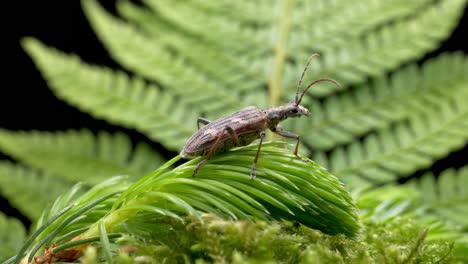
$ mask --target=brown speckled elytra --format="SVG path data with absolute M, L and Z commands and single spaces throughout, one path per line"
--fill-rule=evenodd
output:
M 252 180 L 256 175 L 256 168 L 263 140 L 266 134 L 266 129 L 270 129 L 273 132 L 284 137 L 296 139 L 297 141 L 294 153 L 298 158 L 298 149 L 300 141 L 300 136 L 290 132 L 283 131 L 279 123 L 290 117 L 310 116 L 309 110 L 300 104 L 303 97 L 306 91 L 315 84 L 326 81 L 331 82 L 340 87 L 339 83 L 332 79 L 324 78 L 319 79 L 312 82 L 307 86 L 299 98 L 299 90 L 305 73 L 313 57 L 320 57 L 319 54 L 313 54 L 309 59 L 303 71 L 298 83 L 294 102 L 290 102 L 282 106 L 276 107 L 271 107 L 261 110 L 253 106 L 247 107 L 228 116 L 212 121 L 199 117 L 197 121 L 198 130 L 186 143 L 183 150 L 180 155 L 184 158 L 189 158 L 206 155 L 208 156 L 198 164 L 194 170 L 193 175 L 197 173 L 201 166 L 207 162 L 215 153 L 224 152 L 234 147 L 247 145 L 256 139 L 260 138 L 258 148 L 251 171 Z M 206 125 L 200 129 L 200 123 Z

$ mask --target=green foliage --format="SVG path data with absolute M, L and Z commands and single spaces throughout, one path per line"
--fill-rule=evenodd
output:
M 446 222 L 452 226 L 458 227 L 464 230 L 468 230 L 468 222 L 465 216 L 468 204 L 467 201 L 467 192 L 468 168 L 466 167 L 456 171 L 452 169 L 445 171 L 437 177 L 429 173 L 420 178 L 402 185 L 389 186 L 371 190 L 361 193 L 358 204 L 362 215 L 377 222 L 385 221 L 405 213 L 417 214 L 421 217 L 426 217 L 429 219 L 437 218 Z
M 0 261 L 4 261 L 13 255 L 19 250 L 23 243 L 26 237 L 26 231 L 24 227 L 20 222 L 20 221 L 14 218 L 10 218 L 6 216 L 0 212 L 0 241 L 2 242 L 0 248 Z
M 36 253 L 46 247 L 50 247 L 51 243 L 61 243 L 68 242 L 73 239 L 76 240 L 79 235 L 108 213 L 113 204 L 117 199 L 116 194 L 121 193 L 128 188 L 129 184 L 126 178 L 122 177 L 113 177 L 95 186 L 83 193 L 82 185 L 78 184 L 57 198 L 55 202 L 48 208 L 44 210 L 36 225 L 35 231 L 30 236 L 18 253 L 11 260 L 18 264 L 26 252 L 26 257 L 30 263 Z
M 295 52 L 295 47 L 291 44 L 291 52 L 298 61 L 311 51 L 310 43 L 314 43 L 313 49 L 320 51 L 324 54 L 324 65 L 318 71 L 318 76 L 331 76 L 344 83 L 352 84 L 364 81 L 367 76 L 375 77 L 405 62 L 419 57 L 436 47 L 440 41 L 446 37 L 456 23 L 466 2 L 467 1 L 440 1 L 422 4 L 419 8 L 417 3 L 409 4 L 398 1 L 387 1 L 377 4 L 373 1 L 360 2 L 359 6 L 347 2 L 341 12 L 333 12 L 333 7 L 322 9 L 332 14 L 340 21 L 341 28 L 328 22 L 328 14 L 324 17 L 317 19 L 329 26 L 317 27 L 306 26 L 307 30 L 313 28 L 317 32 L 310 37 L 309 32 L 302 34 L 303 45 L 302 52 Z M 317 95 L 326 95 L 330 94 L 329 90 L 334 90 L 327 87 L 327 89 L 317 90 Z M 360 10 L 358 14 L 367 14 L 350 20 L 355 9 Z M 389 17 L 385 18 L 386 13 L 400 12 L 402 16 Z M 369 7 L 376 6 L 375 13 L 369 14 Z M 330 28 L 334 33 L 323 32 L 321 28 Z M 309 16 L 315 17 L 314 11 L 310 11 Z M 411 12 L 412 16 L 404 16 L 404 13 Z M 380 16 L 388 21 L 378 21 Z M 366 16 L 373 17 L 368 21 Z M 339 1 L 343 6 L 345 1 Z M 405 11 L 396 11 L 401 8 Z M 314 8 L 312 3 L 309 8 Z M 356 33 L 353 28 L 357 28 Z M 292 71 L 297 72 L 297 68 Z
M 252 180 L 245 176 L 250 174 L 251 164 L 258 148 L 254 145 L 240 148 L 224 154 L 218 155 L 202 168 L 195 178 L 192 177 L 193 170 L 200 159 L 195 159 L 173 170 L 161 175 L 151 175 L 137 183 L 135 188 L 130 188 L 128 192 L 122 195 L 121 204 L 117 203 L 115 208 L 119 208 L 116 212 L 127 210 L 128 206 L 135 209 L 146 208 L 148 203 L 156 207 L 148 209 L 156 211 L 164 208 L 195 215 L 199 215 L 198 211 L 212 213 L 223 218 L 242 219 L 252 216 L 261 219 L 287 219 L 301 223 L 307 226 L 316 228 L 326 233 L 333 234 L 343 233 L 349 236 L 355 236 L 359 228 L 353 201 L 337 179 L 312 161 L 306 163 L 296 157 L 288 150 L 276 147 L 272 144 L 265 143 L 262 149 L 262 155 L 268 159 L 259 161 L 257 168 L 257 178 Z
M 51 208 L 39 221 L 38 227 L 65 208 L 71 205 L 69 209 L 54 222 L 44 226 L 42 231 L 32 237 L 36 242 L 30 254 L 30 259 L 35 253 L 35 249 L 66 241 L 83 232 L 79 239 L 86 239 L 98 236 L 104 231 L 108 233 L 130 232 L 147 228 L 143 225 L 131 225 L 128 221 L 165 216 L 185 224 L 182 215 L 189 215 L 199 219 L 203 213 L 210 213 L 224 219 L 259 219 L 268 221 L 285 219 L 293 221 L 329 234 L 343 234 L 353 238 L 360 232 L 356 208 L 351 198 L 337 179 L 312 161 L 305 163 L 287 150 L 279 148 L 272 143 L 266 143 L 261 154 L 269 159 L 259 162 L 257 178 L 253 180 L 248 178 L 252 161 L 256 152 L 256 146 L 248 146 L 215 156 L 210 163 L 205 165 L 196 176 L 192 177 L 193 170 L 199 159 L 192 160 L 170 171 L 165 171 L 181 157 L 174 158 L 159 169 L 131 185 L 122 178 L 114 178 L 97 185 L 80 197 L 76 195 L 78 189 L 74 188 L 67 194 L 62 195 Z
M 0 161 L 0 193 L 3 197 L 7 198 L 12 205 L 32 220 L 36 220 L 49 203 L 51 203 L 57 198 L 59 194 L 70 188 L 71 183 L 55 176 L 43 173 L 39 173 L 36 171 L 4 161 Z
M 180 8 L 185 10 L 188 6 L 176 4 L 177 8 L 166 9 L 166 2 L 148 3 L 154 10 L 142 9 L 122 0 L 118 6 L 119 12 L 132 23 L 125 23 L 108 14 L 93 1 L 84 1 L 84 7 L 94 28 L 113 56 L 122 64 L 136 73 L 162 84 L 166 88 L 162 91 L 154 87 L 145 87 L 138 78 L 133 82 L 119 73 L 102 70 L 72 60 L 67 56 L 47 49 L 36 42 L 28 41 L 25 45 L 40 67 L 59 96 L 100 118 L 104 118 L 116 123 L 136 128 L 171 149 L 178 151 L 195 128 L 193 120 L 201 113 L 215 117 L 239 108 L 239 99 L 244 98 L 243 92 L 256 94 L 250 87 L 258 91 L 267 80 L 267 76 L 259 78 L 264 70 L 255 71 L 255 62 L 243 63 L 234 49 L 226 53 L 224 49 L 212 47 L 207 44 L 220 45 L 205 37 L 205 28 L 198 28 L 189 35 L 179 22 L 192 29 L 193 25 L 178 19 L 179 14 L 170 10 Z M 372 87 L 366 86 L 352 91 L 327 98 L 322 107 L 316 102 L 311 104 L 314 114 L 311 123 L 304 119 L 297 120 L 294 125 L 305 139 L 306 145 L 313 149 L 322 148 L 329 149 L 339 144 L 352 142 L 355 138 L 375 129 L 387 129 L 394 122 L 399 121 L 397 131 L 383 131 L 367 139 L 364 146 L 354 142 L 349 148 L 360 154 L 355 161 L 331 169 L 342 178 L 364 175 L 380 182 L 387 182 L 401 175 L 406 175 L 428 164 L 463 143 L 465 138 L 460 138 L 458 143 L 447 144 L 427 157 L 417 155 L 418 149 L 393 142 L 394 138 L 409 132 L 408 119 L 415 119 L 423 113 L 435 111 L 455 98 L 465 95 L 466 77 L 463 73 L 466 69 L 466 59 L 460 55 L 448 55 L 426 65 L 420 72 L 413 65 L 394 75 L 390 81 L 385 78 L 378 79 Z M 311 38 L 323 35 L 334 44 L 329 46 L 338 48 L 346 42 L 346 49 L 350 47 L 348 38 L 360 40 L 363 35 L 371 39 L 379 32 L 392 37 L 389 41 L 367 41 L 375 44 L 378 51 L 384 53 L 385 49 L 379 45 L 384 42 L 394 49 L 392 41 L 403 41 L 406 47 L 398 50 L 402 60 L 432 46 L 452 27 L 457 15 L 447 16 L 452 19 L 439 20 L 440 12 L 457 13 L 462 1 L 447 1 L 443 3 L 431 4 L 423 1 L 414 3 L 405 9 L 399 7 L 404 3 L 396 5 L 377 4 L 369 7 L 376 11 L 385 10 L 385 16 L 377 15 L 369 20 L 374 21 L 357 28 L 357 32 L 340 35 L 344 29 L 324 27 L 327 34 L 307 31 Z M 342 56 L 334 62 L 333 56 L 340 52 L 324 50 L 325 66 L 324 72 L 336 72 L 347 76 L 336 76 L 342 83 L 347 77 L 359 79 L 357 75 L 377 70 L 385 61 L 387 67 L 398 63 L 390 61 L 388 56 L 364 56 L 373 60 L 368 64 L 358 61 L 347 66 L 352 68 L 348 72 L 341 67 L 343 58 L 350 60 L 352 56 Z M 382 148 L 387 144 L 393 150 L 378 161 L 370 160 L 363 154 L 371 149 L 367 146 L 377 144 Z M 411 152 L 403 155 L 415 156 L 408 164 L 398 165 L 396 172 L 378 169 L 384 161 L 394 170 L 403 153 Z M 213 19 L 222 19 L 219 15 L 222 10 L 235 8 L 222 5 L 207 6 L 200 10 L 216 14 Z M 339 165 L 343 150 L 338 149 L 329 163 Z M 239 36 L 251 33 L 248 26 L 232 29 Z M 441 97 L 441 91 L 449 80 L 456 86 Z M 430 145 L 433 139 L 424 137 L 417 148 L 428 148 L 420 145 Z M 107 86 L 111 95 L 99 96 L 100 86 Z M 292 30 L 290 46 L 301 41 Z M 419 16 L 409 19 L 404 15 L 418 9 Z M 311 65 L 312 70 L 322 72 L 321 63 Z M 397 25 L 386 24 L 396 18 L 405 18 Z M 416 29 L 426 27 L 435 24 L 429 36 L 427 31 Z M 423 91 L 428 93 L 414 101 L 414 94 Z M 354 21 L 355 17 L 347 15 L 341 18 L 345 26 L 347 19 Z M 298 76 L 289 76 L 287 70 L 284 77 L 292 82 Z M 115 103 L 109 104 L 109 98 L 118 93 Z M 301 63 L 294 66 L 294 73 L 300 72 Z M 115 79 L 122 85 L 114 86 L 108 83 Z M 431 118 L 432 124 L 444 125 L 437 119 Z M 265 98 L 254 102 L 260 106 L 265 104 Z M 236 76 L 232 88 L 228 76 Z M 77 68 L 84 73 L 75 80 Z M 215 34 L 225 31 L 213 29 L 210 33 Z M 429 111 L 425 105 L 429 100 L 432 105 Z M 392 54 L 391 58 L 397 60 L 399 54 Z M 83 96 L 84 91 L 89 91 L 89 97 Z M 71 91 L 70 86 L 76 87 L 76 93 Z M 389 161 L 386 156 L 397 156 Z M 141 98 L 145 98 L 146 104 L 141 104 Z M 61 67 L 51 67 L 56 64 L 65 65 Z M 381 103 L 378 108 L 375 104 L 376 100 Z M 464 129 L 461 124 L 454 129 Z M 263 60 L 255 56 L 249 59 Z M 458 116 L 465 114 L 462 108 Z M 335 7 L 346 8 L 337 3 Z M 324 12 L 329 9 L 317 7 Z M 400 30 L 395 35 L 391 30 Z M 337 18 L 339 12 L 331 14 Z M 352 55 L 358 55 L 354 49 Z M 236 89 L 240 94 L 232 93 Z M 89 74 L 97 77 L 88 78 Z
M 445 171 L 435 180 L 434 174 L 426 174 L 420 179 L 413 182 L 420 196 L 420 204 L 425 211 L 425 215 L 432 216 L 442 219 L 452 224 L 461 228 L 468 233 L 468 220 L 465 215 L 468 215 L 468 166 L 457 171 L 452 169 Z
M 277 85 L 290 88 L 297 80 L 298 74 L 302 69 L 302 63 L 289 63 L 286 59 L 297 62 L 303 62 L 312 51 L 323 54 L 324 62 L 312 66 L 316 76 L 328 76 L 349 84 L 362 81 L 369 76 L 376 76 L 410 59 L 414 59 L 435 48 L 440 41 L 445 38 L 454 27 L 466 1 L 454 0 L 437 2 L 421 1 L 409 3 L 399 0 L 382 3 L 367 0 L 357 5 L 342 1 L 325 2 L 289 1 L 265 2 L 252 4 L 238 1 L 215 4 L 207 4 L 200 1 L 156 1 L 148 0 L 143 2 L 152 10 L 143 10 L 134 7 L 126 1 L 122 1 L 117 11 L 131 23 L 118 20 L 105 12 L 92 1 L 84 1 L 85 10 L 95 31 L 117 61 L 134 72 L 163 83 L 172 90 L 184 89 L 200 91 L 215 87 L 218 93 L 234 90 L 262 90 L 264 83 L 275 79 L 275 67 L 285 68 L 283 81 Z M 324 89 L 316 89 L 310 92 L 316 95 L 326 95 L 334 90 L 331 85 Z M 156 61 L 164 65 L 157 70 L 151 67 Z M 274 58 L 284 53 L 285 57 L 277 63 Z M 211 92 L 216 101 L 226 99 Z M 255 17 L 244 20 L 248 13 Z M 290 99 L 292 91 L 284 94 Z M 188 88 L 183 83 L 195 84 Z M 175 81 L 170 76 L 177 76 L 179 80 Z M 189 74 L 179 75 L 180 71 Z M 185 62 L 182 67 L 180 60 Z
M 147 263 L 180 263 L 188 260 L 198 263 L 448 263 L 451 256 L 452 247 L 450 243 L 442 241 L 424 241 L 424 230 L 413 221 L 409 220 L 397 220 L 391 223 L 367 224 L 359 238 L 354 240 L 341 236 L 329 236 L 303 226 L 296 226 L 289 222 L 266 223 L 261 221 L 225 221 L 210 215 L 203 215 L 201 219 L 189 218 L 186 225 L 168 218 L 138 218 L 132 225 L 149 227 L 119 239 L 114 243 L 121 247 L 114 247 L 114 262 L 119 263 L 125 259 L 138 260 L 143 260 Z M 83 257 L 90 263 L 102 263 L 98 260 L 99 252 L 97 247 Z M 140 239 L 145 236 L 145 240 Z
M 374 130 L 386 130 L 392 123 L 401 122 L 419 116 L 424 113 L 436 112 L 445 104 L 451 104 L 454 98 L 461 97 L 468 101 L 466 90 L 468 86 L 468 59 L 462 53 L 442 54 L 435 59 L 426 62 L 420 67 L 414 64 L 409 65 L 393 74 L 388 78 L 384 76 L 372 81 L 372 85 L 364 85 L 345 93 L 327 97 L 323 102 L 316 100 L 312 101 L 309 106 L 313 115 L 309 118 L 309 122 L 292 122 L 291 129 L 303 136 L 311 150 L 329 150 L 341 144 L 351 143 L 358 137 L 366 134 Z
M 345 147 L 340 147 L 333 150 L 328 161 L 328 168 L 336 175 L 352 185 L 352 178 L 360 177 L 374 184 L 392 183 L 396 178 L 410 174 L 420 169 L 426 168 L 436 160 L 445 156 L 452 150 L 456 150 L 464 146 L 468 138 L 468 106 L 465 102 L 468 98 L 468 90 L 466 85 L 457 93 L 445 102 L 441 102 L 428 112 L 410 118 L 405 122 L 400 123 L 388 129 L 380 131 L 376 134 L 372 134 L 365 138 L 363 142 L 356 141 Z M 431 109 L 427 103 L 426 108 Z
M 164 161 L 162 157 L 145 144 L 139 143 L 134 150 L 130 140 L 126 135 L 119 133 L 112 135 L 106 132 L 101 132 L 96 135 L 87 130 L 52 133 L 48 132 L 15 132 L 0 130 L 0 150 L 33 167 L 40 169 L 45 172 L 58 175 L 71 182 L 82 181 L 91 184 L 96 184 L 111 176 L 120 175 L 129 175 L 135 177 L 139 177 L 151 171 Z
M 139 131 L 171 151 L 179 151 L 196 127 L 196 118 L 202 114 L 213 120 L 248 105 L 261 108 L 286 102 L 293 97 L 295 84 L 309 55 L 318 51 L 323 59 L 313 61 L 304 83 L 319 77 L 336 78 L 346 89 L 325 85 L 313 87 L 303 102 L 313 113 L 312 117 L 285 122 L 286 129 L 301 135 L 304 151 L 346 183 L 345 187 L 334 177 L 315 163 L 304 163 L 275 143 L 264 144 L 258 166 L 258 178 L 252 181 L 248 177 L 257 145 L 248 146 L 216 156 L 202 168 L 195 178 L 190 175 L 200 158 L 168 170 L 180 157 L 176 157 L 164 165 L 161 157 L 144 144 L 133 147 L 128 138 L 120 133 L 113 135 L 102 132 L 95 136 L 88 131 L 56 133 L 0 131 L 0 150 L 42 173 L 7 163 L 0 163 L 0 192 L 28 216 L 36 221 L 40 208 L 70 185 L 65 179 L 72 182 L 83 181 L 86 185 L 76 185 L 60 196 L 37 220 L 36 230 L 18 253 L 17 263 L 25 254 L 31 259 L 35 254 L 46 262 L 52 255 L 63 261 L 73 261 L 84 252 L 83 263 L 95 263 L 104 260 L 122 263 L 143 262 L 172 262 L 262 263 L 269 262 L 336 263 L 440 263 L 451 261 L 468 261 L 467 209 L 467 169 L 446 172 L 436 177 L 430 174 L 408 184 L 394 185 L 398 179 L 429 168 L 434 162 L 466 144 L 468 137 L 468 60 L 463 53 L 444 54 L 431 61 L 416 61 L 426 53 L 435 49 L 452 31 L 466 5 L 466 0 L 417 0 L 309 1 L 301 0 L 265 1 L 144 0 L 142 6 L 123 0 L 117 2 L 117 16 L 111 15 L 94 0 L 82 0 L 83 8 L 91 25 L 111 56 L 132 74 L 84 63 L 77 56 L 64 54 L 29 37 L 21 42 L 57 97 L 97 118 Z M 363 227 L 361 233 L 355 204 L 344 188 L 351 190 L 357 200 Z M 95 185 L 112 175 L 128 175 L 133 178 L 115 177 Z M 135 182 L 139 178 L 159 166 L 157 170 Z M 29 194 L 20 197 L 19 188 Z
M 189 66 L 187 61 L 182 57 L 173 56 L 173 52 L 162 46 L 158 40 L 149 38 L 139 32 L 136 28 L 113 17 L 104 10 L 94 1 L 83 1 L 84 10 L 87 15 L 96 32 L 113 56 L 127 68 L 144 77 L 159 82 L 170 91 L 176 95 L 183 95 L 180 101 L 190 104 L 191 109 L 209 114 L 215 112 L 227 113 L 238 108 L 240 104 L 235 92 L 223 88 L 222 80 L 214 81 L 202 75 L 196 70 Z M 199 58 L 210 53 L 206 53 L 207 48 L 206 46 L 201 50 L 195 51 L 191 49 L 190 54 L 198 54 Z M 222 55 L 216 66 L 219 70 L 224 71 L 223 68 L 230 65 L 222 63 Z M 201 48 L 200 44 L 191 45 L 185 42 L 186 48 Z M 163 29 L 157 25 L 151 25 Z M 114 33 L 119 31 L 119 35 Z M 247 69 L 247 65 L 243 67 Z
M 456 258 L 464 261 L 468 261 L 468 220 L 465 215 L 468 215 L 468 167 L 456 171 L 451 169 L 444 172 L 438 177 L 436 182 L 434 175 L 428 174 L 424 175 L 420 180 L 413 182 L 419 194 L 419 199 L 420 211 L 418 217 L 430 223 L 441 221 L 448 226 L 447 230 L 438 231 L 436 225 L 432 224 L 435 228 L 434 236 L 440 239 L 445 239 L 453 237 L 455 241 L 455 250 L 454 254 Z
M 412 218 L 429 228 L 428 241 L 434 241 L 442 239 L 455 242 L 454 257 L 459 260 L 468 261 L 468 223 L 466 218 L 467 210 L 467 191 L 468 169 L 466 167 L 457 171 L 452 170 L 448 170 L 439 175 L 438 180 L 435 180 L 435 176 L 431 174 L 426 174 L 422 178 L 403 185 L 393 186 L 368 191 L 361 194 L 358 202 L 358 206 L 361 210 L 361 218 L 375 223 L 388 222 L 393 220 L 397 217 Z
M 32 39 L 23 39 L 23 45 L 35 60 L 38 66 L 42 71 L 50 86 L 56 92 L 57 96 L 67 101 L 98 118 L 104 118 L 112 122 L 125 126 L 137 129 L 171 149 L 176 150 L 185 143 L 186 139 L 195 131 L 196 125 L 197 111 L 191 111 L 189 106 L 181 102 L 177 102 L 177 97 L 170 92 L 160 91 L 153 85 L 147 84 L 140 78 L 131 78 L 122 72 L 114 71 L 104 68 L 83 64 L 78 58 L 69 56 L 55 50 L 48 48 L 36 40 Z

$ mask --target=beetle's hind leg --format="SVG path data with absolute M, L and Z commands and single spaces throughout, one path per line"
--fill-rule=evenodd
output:
M 259 146 L 257 150 L 256 156 L 253 163 L 251 171 L 251 179 L 255 179 L 256 175 L 256 171 L 257 163 L 259 156 L 263 140 L 265 138 L 266 134 L 266 132 L 265 131 L 261 131 L 260 134 L 260 139 Z
M 202 166 L 203 165 L 208 161 L 208 157 L 207 159 L 205 159 L 198 163 L 196 167 L 193 172 L 192 177 L 194 177 L 198 171 Z
M 200 127 L 200 123 L 204 124 L 202 125 L 206 125 L 212 122 L 207 119 L 202 117 L 198 117 L 197 122 L 197 127 L 199 131 Z
M 198 164 L 194 170 L 192 176 L 195 176 L 198 171 L 207 161 L 211 159 L 211 158 L 214 154 L 215 150 L 218 145 L 220 141 L 223 137 L 224 136 L 226 131 L 228 132 L 231 137 L 236 143 L 238 145 L 240 144 L 239 139 L 236 133 L 231 127 L 227 126 L 218 137 L 214 143 L 211 147 L 206 159 L 205 159 L 198 163 Z

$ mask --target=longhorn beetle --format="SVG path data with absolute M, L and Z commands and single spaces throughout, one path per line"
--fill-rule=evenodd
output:
M 314 81 L 309 84 L 299 97 L 299 91 L 303 78 L 312 58 L 321 56 L 318 54 L 313 54 L 308 60 L 300 78 L 298 83 L 294 101 L 278 107 L 271 107 L 261 110 L 253 106 L 247 107 L 226 117 L 223 117 L 214 121 L 210 121 L 202 117 L 198 117 L 197 124 L 198 130 L 186 143 L 183 150 L 180 154 L 183 158 L 189 158 L 199 156 L 207 155 L 206 159 L 202 160 L 194 169 L 193 176 L 197 173 L 201 166 L 207 162 L 215 153 L 224 152 L 234 147 L 247 145 L 256 139 L 260 137 L 258 148 L 251 171 L 251 179 L 255 178 L 256 174 L 256 168 L 263 140 L 266 134 L 266 129 L 270 129 L 273 132 L 283 137 L 296 139 L 297 141 L 294 153 L 299 159 L 298 152 L 300 140 L 300 136 L 290 132 L 284 131 L 278 123 L 290 117 L 310 116 L 309 110 L 300 104 L 305 93 L 309 88 L 318 83 L 326 81 L 331 82 L 340 87 L 339 83 L 333 79 L 323 78 Z M 200 129 L 200 123 L 206 125 Z

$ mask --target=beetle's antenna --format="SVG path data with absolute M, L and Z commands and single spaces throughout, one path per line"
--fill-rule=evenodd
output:
M 321 56 L 317 53 L 313 53 L 308 60 L 306 65 L 299 80 L 296 92 L 295 101 L 298 106 L 299 102 L 298 104 L 299 95 L 299 90 L 303 80 L 305 73 L 308 68 L 313 57 L 321 58 L 319 57 Z
M 316 80 L 310 83 L 304 90 L 302 94 L 299 99 L 300 100 L 296 100 L 296 105 L 299 105 L 304 95 L 309 88 L 316 84 L 320 82 L 330 82 L 334 83 L 337 87 L 341 88 L 341 85 L 336 81 L 332 79 L 326 78 L 323 78 Z

